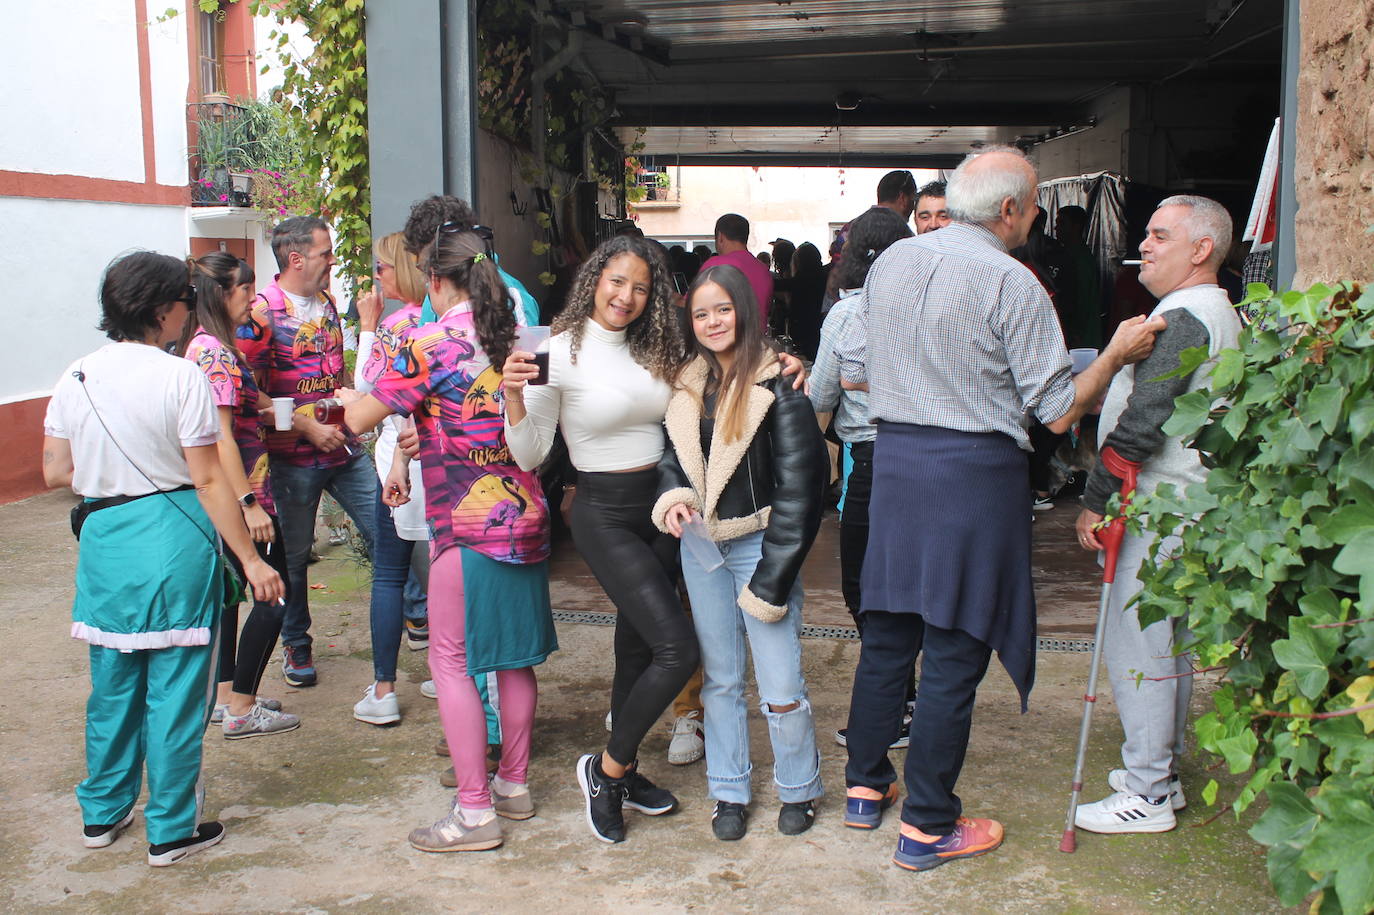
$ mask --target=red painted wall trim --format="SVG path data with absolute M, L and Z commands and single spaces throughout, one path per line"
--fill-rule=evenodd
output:
M 0 404 L 0 452 L 10 457 L 0 464 L 0 505 L 41 493 L 48 489 L 42 475 L 41 460 L 43 430 L 42 425 L 49 398 L 42 397 L 29 400 Z
M 156 168 L 152 98 L 150 52 L 147 9 L 146 0 L 134 0 L 142 132 L 142 138 L 145 182 L 150 185 L 156 184 Z
M 171 186 L 70 175 L 54 175 L 0 170 L 0 196 L 54 199 L 86 200 L 91 201 L 176 206 L 191 206 L 189 186 Z

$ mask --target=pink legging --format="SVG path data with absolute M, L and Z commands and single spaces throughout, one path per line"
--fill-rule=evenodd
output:
M 492 805 L 486 770 L 487 738 L 485 716 L 474 679 L 466 673 L 465 616 L 461 548 L 453 547 L 444 550 L 431 564 L 429 598 L 430 645 L 429 663 L 436 689 L 440 716 L 456 773 L 459 806 L 467 810 L 484 810 Z M 497 775 L 508 782 L 526 784 L 532 726 L 537 700 L 537 685 L 533 668 L 497 671 L 502 737 L 502 756 Z

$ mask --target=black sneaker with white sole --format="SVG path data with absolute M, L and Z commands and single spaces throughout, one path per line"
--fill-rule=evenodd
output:
M 612 779 L 601 770 L 599 754 L 585 754 L 579 760 L 577 766 L 577 777 L 584 797 L 587 822 L 595 838 L 606 843 L 619 843 L 625 839 L 625 831 L 622 807 L 627 793 L 626 779 Z
M 115 823 L 104 825 L 85 825 L 83 829 L 83 843 L 86 848 L 103 848 L 111 845 L 128 826 L 133 822 L 134 816 L 132 807 L 125 816 Z
M 712 828 L 714 836 L 720 841 L 733 841 L 742 838 L 746 832 L 746 825 L 747 813 L 745 805 L 726 801 L 717 801 L 712 817 Z
M 897 737 L 889 746 L 890 750 L 904 749 L 908 748 L 910 740 L 911 714 L 905 714 Z M 834 731 L 834 738 L 837 744 L 843 747 L 847 747 L 847 728 L 841 728 Z
M 173 865 L 189 856 L 219 843 L 224 836 L 225 827 L 217 821 L 207 821 L 199 825 L 193 836 L 175 842 L 149 845 L 148 856 L 148 865 L 156 867 L 160 867 Z
M 675 796 L 666 789 L 659 787 L 639 772 L 636 762 L 627 772 L 624 780 L 626 791 L 623 806 L 653 816 L 671 813 L 678 809 L 678 802 Z
M 778 820 L 778 826 L 779 832 L 785 835 L 798 835 L 810 829 L 815 819 L 815 813 L 814 802 L 809 800 L 804 802 L 792 802 L 781 804 Z

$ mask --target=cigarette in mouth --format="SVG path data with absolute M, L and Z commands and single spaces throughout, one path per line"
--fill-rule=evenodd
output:
M 1123 266 L 1139 266 L 1143 264 L 1143 260 L 1123 260 L 1122 263 Z

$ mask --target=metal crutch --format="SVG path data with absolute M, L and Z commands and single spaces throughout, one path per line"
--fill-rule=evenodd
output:
M 1059 847 L 1060 852 L 1073 853 L 1076 849 L 1075 816 L 1082 787 L 1085 758 L 1096 694 L 1099 665 L 1103 646 L 1108 604 L 1115 576 L 1118 558 L 1125 531 L 1124 520 L 1119 516 L 1097 532 L 1098 540 L 1103 543 L 1105 553 L 1102 583 L 1088 686 L 1085 695 L 1076 759 L 1064 832 Z M 1101 459 L 1107 470 L 1122 480 L 1120 501 L 1122 508 L 1129 504 L 1136 487 L 1140 463 L 1126 460 L 1112 447 L 1102 449 Z

